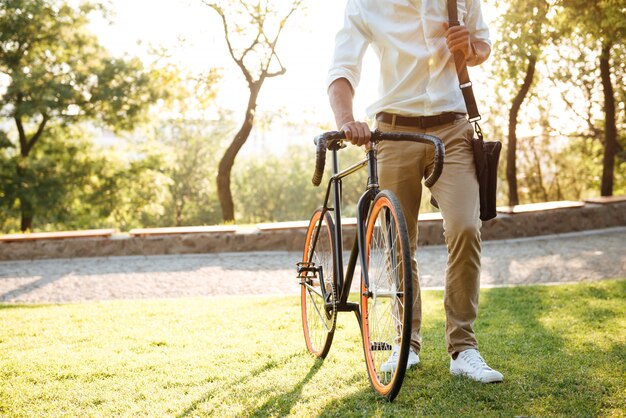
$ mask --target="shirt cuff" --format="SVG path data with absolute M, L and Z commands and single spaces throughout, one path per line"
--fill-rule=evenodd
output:
M 327 90 L 333 82 L 340 78 L 344 78 L 348 81 L 352 88 L 353 92 L 355 91 L 359 81 L 358 77 L 349 71 L 344 69 L 339 68 L 337 69 L 333 69 L 328 73 L 326 84 Z

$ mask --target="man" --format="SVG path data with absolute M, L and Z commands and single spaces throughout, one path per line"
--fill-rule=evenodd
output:
M 338 128 L 345 132 L 348 140 L 358 146 L 369 146 L 371 130 L 367 124 L 354 119 L 352 108 L 353 93 L 359 82 L 362 58 L 368 45 L 372 46 L 380 61 L 379 99 L 368 108 L 368 113 L 376 119 L 380 131 L 426 133 L 442 138 L 446 151 L 443 174 L 430 191 L 439 205 L 444 221 L 444 234 L 448 250 L 444 303 L 446 314 L 446 344 L 451 357 L 450 372 L 454 375 L 465 375 L 474 380 L 485 383 L 503 381 L 503 375 L 490 368 L 480 356 L 472 326 L 477 314 L 480 268 L 480 241 L 479 194 L 471 144 L 473 129 L 465 116 L 466 108 L 460 89 L 452 53 L 462 51 L 468 66 L 480 65 L 489 57 L 491 50 L 488 29 L 482 17 L 480 0 L 458 0 L 458 13 L 461 26 L 449 27 L 446 0 L 347 0 L 344 28 L 337 33 L 334 57 L 328 79 L 328 94 Z M 382 141 L 377 147 L 380 188 L 392 190 L 399 199 L 407 220 L 413 255 L 417 245 L 417 222 L 422 190 L 421 179 L 432 170 L 434 150 L 427 145 L 411 142 Z M 419 363 L 421 315 L 421 301 L 416 260 L 413 259 L 414 296 L 411 344 L 408 367 Z M 395 363 L 396 350 L 384 368 Z

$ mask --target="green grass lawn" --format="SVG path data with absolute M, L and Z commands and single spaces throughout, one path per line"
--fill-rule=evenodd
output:
M 484 357 L 505 375 L 505 383 L 486 386 L 448 375 L 449 362 L 444 343 L 444 318 L 441 292 L 424 292 L 424 347 L 421 354 L 422 364 L 408 374 L 400 394 L 392 404 L 379 400 L 371 391 L 366 373 L 358 328 L 354 314 L 340 314 L 334 344 L 326 361 L 315 360 L 306 353 L 301 330 L 299 299 L 295 297 L 266 298 L 250 297 L 201 298 L 146 301 L 124 301 L 55 305 L 0 305 L 0 416 L 287 416 L 625 416 L 626 404 L 626 279 L 573 285 L 482 290 L 476 329 Z

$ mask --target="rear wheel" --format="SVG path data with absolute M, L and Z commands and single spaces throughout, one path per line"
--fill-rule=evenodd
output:
M 324 358 L 330 349 L 336 325 L 337 307 L 335 283 L 335 268 L 333 256 L 335 245 L 335 227 L 330 213 L 326 212 L 322 215 L 322 210 L 317 208 L 310 221 L 305 242 L 302 266 L 309 270 L 300 274 L 301 282 L 301 304 L 303 328 L 306 345 L 310 353 L 317 357 Z
M 393 400 L 400 390 L 405 375 L 410 343 L 413 293 L 412 288 L 410 247 L 406 222 L 397 198 L 390 191 L 382 191 L 375 198 L 366 229 L 366 263 L 369 283 L 362 275 L 361 292 L 361 316 L 364 348 L 369 378 L 375 391 L 389 400 Z

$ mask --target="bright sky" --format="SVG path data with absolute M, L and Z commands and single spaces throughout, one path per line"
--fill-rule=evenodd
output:
M 111 27 L 103 22 L 94 22 L 94 29 L 105 46 L 115 54 L 127 53 L 146 57 L 147 45 L 164 46 L 174 53 L 177 61 L 198 70 L 214 67 L 222 68 L 224 77 L 220 86 L 219 105 L 239 111 L 246 106 L 247 88 L 239 70 L 228 55 L 222 29 L 221 21 L 215 12 L 198 0 L 112 0 L 112 9 L 116 12 Z M 332 115 L 328 105 L 325 88 L 325 78 L 331 55 L 336 31 L 341 27 L 345 0 L 321 0 L 308 3 L 308 12 L 294 16 L 282 34 L 277 49 L 280 58 L 287 70 L 287 74 L 265 81 L 258 104 L 261 111 L 287 109 L 294 122 L 300 114 L 309 119 L 317 119 L 321 122 L 332 122 Z M 365 70 L 363 84 L 358 93 L 355 109 L 364 117 L 366 105 L 375 99 L 377 78 L 376 70 Z M 375 64 L 370 55 L 365 62 Z
M 219 86 L 218 102 L 221 107 L 234 110 L 237 115 L 242 115 L 247 102 L 248 90 L 239 69 L 232 61 L 227 51 L 221 21 L 215 12 L 199 0 L 109 0 L 115 13 L 112 26 L 101 21 L 93 23 L 93 28 L 103 44 L 114 54 L 127 53 L 149 59 L 147 52 L 149 45 L 165 47 L 174 54 L 176 61 L 193 69 L 202 70 L 215 67 L 222 68 L 223 78 Z M 300 119 L 334 127 L 334 119 L 330 110 L 326 93 L 325 79 L 334 44 L 334 36 L 341 27 L 346 0 L 318 0 L 306 2 L 308 11 L 293 16 L 282 34 L 277 48 L 280 59 L 287 70 L 286 74 L 266 81 L 261 92 L 258 109 L 260 113 L 277 111 L 282 114 L 288 114 L 288 122 L 295 123 Z M 376 99 L 378 78 L 377 63 L 373 53 L 369 50 L 364 59 L 362 79 L 355 98 L 355 118 L 365 118 L 365 108 Z M 290 138 L 294 131 L 287 129 L 277 133 L 273 128 L 271 133 L 254 132 L 243 152 L 255 152 L 267 149 L 268 136 L 279 139 L 282 144 L 309 140 L 319 132 L 312 132 L 305 138 Z

